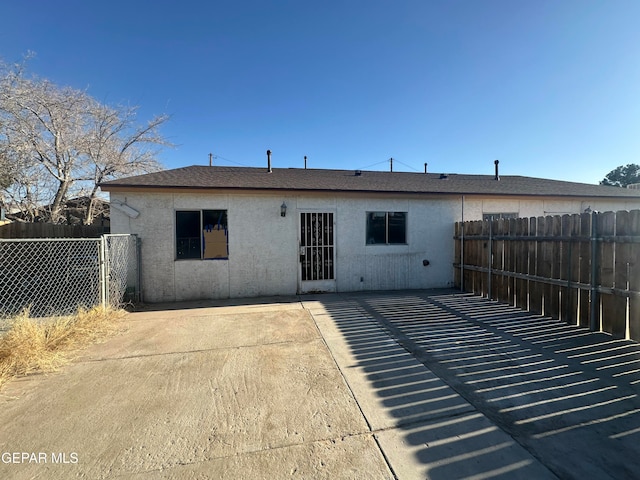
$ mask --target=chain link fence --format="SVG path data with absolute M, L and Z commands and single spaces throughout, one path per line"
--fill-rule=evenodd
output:
M 140 285 L 137 236 L 132 235 L 105 235 L 97 239 L 22 239 L 0 240 L 0 317 L 13 316 L 28 308 L 32 317 L 40 317 L 71 314 L 81 307 L 92 307 L 98 305 L 119 307 L 125 303 L 139 301 Z

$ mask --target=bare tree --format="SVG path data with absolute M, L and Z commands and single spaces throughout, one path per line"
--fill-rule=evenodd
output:
M 84 142 L 86 108 L 93 101 L 83 92 L 67 88 L 61 89 L 46 81 L 38 82 L 24 80 L 6 103 L 10 121 L 7 123 L 10 130 L 11 146 L 25 155 L 28 164 L 39 164 L 54 179 L 53 196 L 50 206 L 51 222 L 58 223 L 62 218 L 62 205 L 75 181 L 78 168 L 82 168 L 82 152 L 85 147 Z
M 21 213 L 20 217 L 16 217 L 28 222 L 43 221 L 50 221 L 50 208 L 48 204 L 53 186 L 49 175 L 37 166 L 25 166 L 15 171 L 12 177 L 12 183 L 8 188 L 4 189 L 4 196 L 8 199 L 5 203 L 12 207 L 12 211 L 16 209 Z
M 137 125 L 136 120 L 137 107 L 120 107 L 114 108 L 103 105 L 96 105 L 92 113 L 94 128 L 89 136 L 86 153 L 87 160 L 88 176 L 84 179 L 90 181 L 90 188 L 87 195 L 89 200 L 83 223 L 90 224 L 94 216 L 95 201 L 101 182 L 120 177 L 156 171 L 162 168 L 156 158 L 158 148 L 172 145 L 160 135 L 159 129 L 169 118 L 165 115 L 157 116 L 143 126 Z
M 78 195 L 88 195 L 90 199 L 82 222 L 89 225 L 93 219 L 93 208 L 98 191 L 98 183 L 104 180 L 161 169 L 161 165 L 154 159 L 158 148 L 171 145 L 159 134 L 159 127 L 169 119 L 166 115 L 156 117 L 145 125 L 139 126 L 136 122 L 137 107 L 111 107 L 98 102 L 86 92 L 68 87 L 60 87 L 46 80 L 26 77 L 22 66 L 12 67 L 2 64 L 0 68 L 0 172 L 5 187 L 5 196 L 29 218 L 35 218 L 37 210 L 46 206 L 48 221 L 57 223 L 66 221 L 63 210 L 66 200 Z M 2 169 L 3 164 L 13 165 L 12 169 Z
M 22 65 L 18 64 L 10 66 L 0 62 L 0 189 L 4 189 L 9 187 L 14 183 L 16 175 L 19 170 L 20 163 L 19 152 L 8 147 L 12 139 L 11 132 L 6 123 L 8 119 L 4 112 L 7 100 L 15 88 L 16 79 L 19 78 L 22 70 Z M 0 195 L 0 201 L 3 200 L 1 193 Z
M 13 182 L 14 173 L 13 172 L 13 166 L 5 152 L 0 151 L 0 189 L 6 188 L 10 186 Z

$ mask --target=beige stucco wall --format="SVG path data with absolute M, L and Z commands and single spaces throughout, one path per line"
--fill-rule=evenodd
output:
M 453 262 L 452 220 L 458 214 L 460 201 L 456 199 L 406 199 L 364 198 L 362 199 L 338 199 L 337 236 L 338 257 L 337 262 L 337 287 L 339 291 L 374 290 L 445 287 L 451 285 L 451 266 Z M 366 245 L 366 215 L 367 211 L 398 211 L 407 212 L 407 245 Z M 428 260 L 429 266 L 423 266 L 423 260 Z
M 453 281 L 453 224 L 457 221 L 482 219 L 482 213 L 517 213 L 521 216 L 537 216 L 566 213 L 579 213 L 588 207 L 600 211 L 639 208 L 639 205 L 611 201 L 500 199 L 465 197 L 455 196 L 390 198 L 381 196 L 338 195 L 244 194 L 166 193 L 111 193 L 111 201 L 124 203 L 141 213 L 134 220 L 113 207 L 111 211 L 111 229 L 113 233 L 135 233 L 142 239 L 142 291 L 144 300 L 150 302 L 246 297 L 296 294 L 299 286 L 299 211 L 329 211 L 335 213 L 336 269 L 336 291 L 430 288 L 451 286 Z M 175 260 L 175 211 L 181 209 L 225 209 L 228 213 L 229 241 L 229 260 Z M 366 215 L 367 211 L 402 211 L 408 214 L 407 245 L 365 245 Z M 289 208 L 286 217 L 280 217 L 280 206 L 284 200 Z
M 516 213 L 520 217 L 532 217 L 583 213 L 588 207 L 595 211 L 607 211 L 630 210 L 640 208 L 640 200 L 625 200 L 582 198 L 570 199 L 506 198 L 502 199 L 492 198 L 482 198 L 466 196 L 464 200 L 464 220 L 480 220 L 484 213 Z

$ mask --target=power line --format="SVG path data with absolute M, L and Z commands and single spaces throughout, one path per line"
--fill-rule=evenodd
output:
M 213 159 L 219 159 L 230 163 L 236 165 L 244 167 L 251 167 L 253 166 L 232 160 L 217 154 L 211 154 Z M 379 162 L 362 167 L 356 168 L 359 170 L 364 170 L 384 164 L 388 164 L 389 160 L 384 160 Z M 396 158 L 394 158 L 393 161 L 402 165 L 414 171 L 418 172 L 421 171 L 412 166 L 400 161 Z
M 357 168 L 360 170 L 362 170 L 375 166 L 385 163 L 388 163 L 388 160 L 383 160 L 385 161 L 377 162 L 377 163 L 362 167 Z
M 251 166 L 242 163 L 231 160 L 216 154 L 213 154 L 213 158 L 216 159 L 220 159 L 236 165 L 245 167 L 249 167 Z
M 374 164 L 363 167 L 358 168 L 359 170 L 363 170 L 376 166 L 383 164 L 389 164 L 389 160 L 383 160 L 385 161 L 378 162 Z M 399 163 L 417 172 L 421 171 L 412 166 L 398 160 L 394 156 L 393 161 L 395 163 Z
M 401 164 L 417 172 L 419 172 L 421 171 L 412 166 L 400 161 L 395 158 L 394 157 L 394 162 L 400 163 Z

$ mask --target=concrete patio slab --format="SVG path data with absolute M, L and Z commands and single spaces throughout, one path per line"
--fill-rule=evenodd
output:
M 447 291 L 360 293 L 169 305 L 164 310 L 140 312 L 127 316 L 128 331 L 84 352 L 78 360 L 58 373 L 24 378 L 10 383 L 0 394 L 0 478 L 213 478 L 486 479 L 613 479 L 637 477 L 640 470 L 640 346 L 479 298 Z
M 370 359 L 367 345 L 358 341 L 359 329 L 340 325 L 348 309 L 358 313 L 359 317 L 382 329 L 418 362 L 433 373 L 516 444 L 538 462 L 559 478 L 568 479 L 600 478 L 605 479 L 636 478 L 640 469 L 640 347 L 636 342 L 620 340 L 475 296 L 443 291 L 408 291 L 342 295 L 335 299 L 318 299 L 343 335 L 356 362 Z M 469 462 L 458 464 L 454 470 L 443 468 L 433 469 L 445 456 L 433 456 L 431 431 L 420 424 L 408 426 L 404 425 L 388 433 L 376 432 L 379 442 L 395 472 L 412 458 L 414 463 L 409 472 L 429 471 L 428 478 L 454 478 L 463 472 L 471 478 L 516 478 L 534 464 L 525 459 L 519 460 L 510 453 L 492 472 L 480 465 L 486 457 L 496 457 L 487 441 L 483 446 L 481 435 L 458 452 L 449 452 L 455 458 L 468 458 Z M 378 390 L 376 375 L 383 373 L 386 367 L 380 363 L 380 372 L 375 368 L 364 372 L 372 389 Z M 388 446 L 385 437 L 394 438 L 405 443 Z M 371 393 L 373 397 L 384 397 L 384 388 Z M 395 461 L 393 451 L 398 451 L 405 460 Z M 474 463 L 478 464 L 476 472 L 466 470 Z M 384 357 L 385 349 L 381 348 L 377 355 Z M 398 400 L 412 399 L 410 394 Z M 501 452 L 513 452 L 510 447 Z
M 150 478 L 157 478 L 181 480 L 186 479 L 212 479 L 233 480 L 242 479 L 269 480 L 290 478 L 297 479 L 380 479 L 391 478 L 389 471 L 380 461 L 379 450 L 373 438 L 369 435 L 352 436 L 330 440 L 303 443 L 280 448 L 274 448 L 238 455 L 215 458 L 211 460 L 182 465 L 163 471 L 153 471 L 122 476 L 122 478 L 134 480 L 146 480 Z
M 410 480 L 417 479 L 446 480 L 463 478 L 520 479 L 556 479 L 557 477 L 513 439 L 397 342 L 377 319 L 367 311 L 359 300 L 363 298 L 394 298 L 389 295 L 370 294 L 362 296 L 328 295 L 309 300 L 303 298 L 303 305 L 310 311 L 327 345 L 355 396 L 384 454 L 397 478 Z
M 381 430 L 448 415 L 456 415 L 476 410 L 463 399 L 445 383 L 399 345 L 379 326 L 347 301 L 338 298 L 334 299 L 340 303 L 340 314 L 332 314 L 325 309 L 332 300 L 325 296 L 322 303 L 303 300 L 303 305 L 312 315 L 327 345 L 338 365 L 373 431 Z
M 481 413 L 477 411 L 457 416 L 444 416 L 437 420 L 417 423 L 400 428 L 377 432 L 376 437 L 380 445 L 398 478 L 410 480 L 427 479 L 433 480 L 474 479 L 550 480 L 558 478 L 512 438 L 490 421 Z
M 289 305 L 284 309 L 271 310 L 272 305 L 265 305 L 265 311 L 257 312 L 255 308 L 247 309 L 240 307 L 236 311 L 231 307 L 171 311 L 170 316 L 165 312 L 144 312 L 130 315 L 128 321 L 129 335 L 123 335 L 117 342 L 111 342 L 99 349 L 92 349 L 83 355 L 83 360 L 97 360 L 96 355 L 101 355 L 105 358 L 117 358 L 135 356 L 154 355 L 175 352 L 195 352 L 204 350 L 250 346 L 291 342 L 302 343 L 321 338 L 313 323 L 308 321 L 308 314 L 302 310 L 299 303 L 293 308 Z
M 0 403 L 0 452 L 44 454 L 45 462 L 0 462 L 0 478 L 102 478 L 142 476 L 146 478 L 182 478 L 183 474 L 195 478 L 236 478 L 285 473 L 294 477 L 341 478 L 392 478 L 387 466 L 356 403 L 307 312 L 298 303 L 297 308 L 235 313 L 233 309 L 214 310 L 196 309 L 167 316 L 148 312 L 130 315 L 128 332 L 86 352 L 82 360 L 55 374 L 27 378 L 9 384 Z M 64 454 L 69 463 L 60 463 L 59 454 Z

